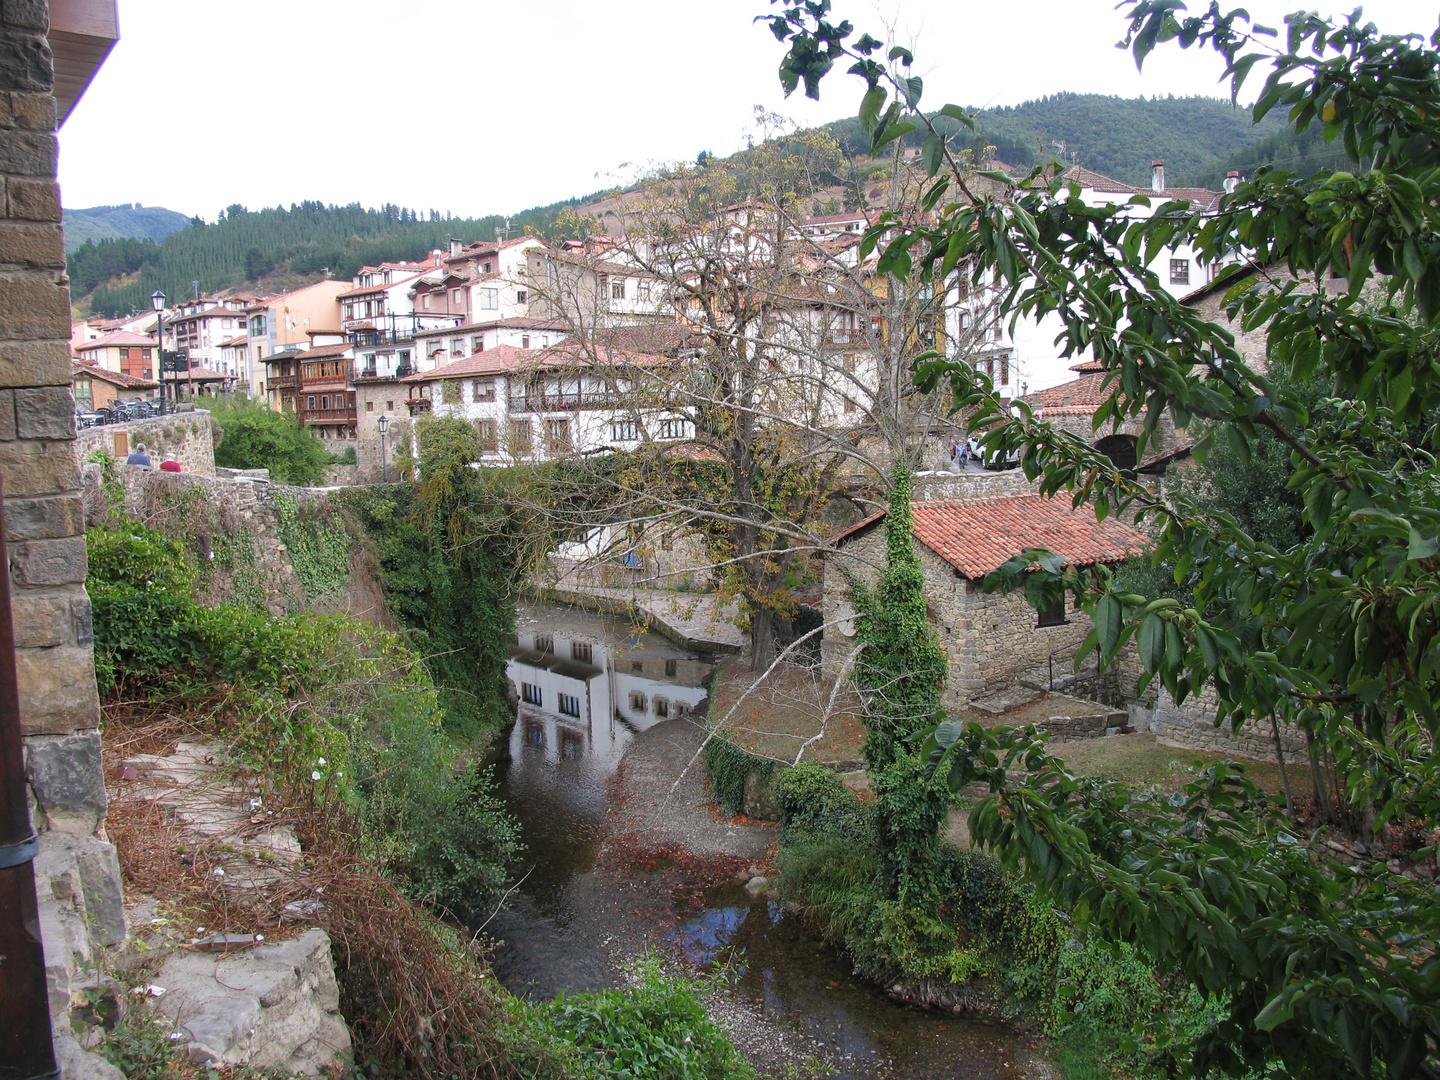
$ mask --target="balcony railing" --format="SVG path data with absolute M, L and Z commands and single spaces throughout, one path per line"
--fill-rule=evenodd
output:
M 357 372 L 353 370 L 347 374 L 347 385 L 353 386 L 377 382 L 392 382 L 406 377 L 413 373 L 413 368 L 408 365 L 402 365 L 397 367 L 393 374 L 384 374 L 373 368 L 365 368 Z
M 354 343 L 355 347 L 370 347 L 397 344 L 413 341 L 415 331 L 413 327 L 399 327 L 391 329 L 363 330 L 353 330 Z
M 575 392 L 527 396 L 511 399 L 509 407 L 511 412 L 536 412 L 569 411 L 583 409 L 613 407 L 619 399 L 616 394 L 608 393 L 585 393 Z
M 269 386 L 274 389 L 293 388 L 298 385 L 298 376 L 293 374 L 287 375 L 269 375 L 266 380 Z
M 303 424 L 333 424 L 340 423 L 355 424 L 357 417 L 356 410 L 352 408 L 342 409 L 307 409 L 302 411 L 301 418 Z

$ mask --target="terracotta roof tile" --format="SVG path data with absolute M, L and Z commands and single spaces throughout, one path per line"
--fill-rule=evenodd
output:
M 1112 517 L 1100 523 L 1089 508 L 1072 509 L 1066 502 L 1039 495 L 1020 495 L 984 499 L 931 501 L 912 504 L 914 536 L 965 577 L 978 580 L 1027 548 L 1043 548 L 1075 564 L 1114 563 L 1144 551 L 1148 542 L 1142 534 Z M 870 517 L 840 535 L 836 542 L 859 532 L 885 517 L 884 512 Z
M 155 347 L 157 343 L 155 338 L 127 331 L 117 331 L 85 343 L 77 347 L 77 351 L 86 351 L 115 346 L 134 346 Z
M 1022 399 L 1033 408 L 1050 414 L 1062 409 L 1077 409 L 1091 412 L 1110 397 L 1113 387 L 1105 386 L 1107 374 L 1102 370 L 1088 370 L 1074 380 L 1026 396 Z
M 109 370 L 92 364 L 72 362 L 72 379 L 82 375 L 96 378 L 122 389 L 153 389 L 160 385 L 156 381 Z

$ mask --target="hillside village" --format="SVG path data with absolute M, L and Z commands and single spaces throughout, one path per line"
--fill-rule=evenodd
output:
M 550 246 L 532 235 L 492 241 L 456 239 L 423 262 L 368 265 L 350 282 L 324 280 L 274 297 L 219 295 L 165 301 L 161 343 L 155 313 L 80 322 L 72 328 L 76 402 L 82 413 L 99 412 L 117 400 L 191 402 L 204 395 L 239 393 L 296 416 L 301 425 L 337 453 L 353 446 L 362 480 L 380 471 L 379 418 L 396 424 L 425 414 L 462 417 L 476 424 L 490 464 L 552 460 L 563 455 L 634 449 L 644 441 L 684 443 L 694 432 L 683 413 L 635 407 L 636 371 L 681 365 L 695 351 L 693 299 L 683 295 L 684 262 L 710 255 L 703 249 L 668 252 L 630 242 L 623 233 Z M 792 249 L 797 274 L 825 296 L 793 303 L 786 363 L 800 364 L 803 352 L 833 354 L 847 373 L 826 406 L 828 426 L 857 424 L 874 394 L 875 344 L 910 328 L 890 326 L 871 257 L 862 265 L 857 248 L 876 211 L 792 217 L 759 205 L 738 205 L 706 225 L 708 244 L 734 270 L 767 260 L 777 236 Z M 940 352 L 972 360 L 1006 397 L 1030 400 L 1057 417 L 1086 404 L 1059 387 L 1074 378 L 1075 361 L 1056 352 L 1057 320 L 1008 322 L 993 315 L 994 296 L 963 283 L 958 272 L 942 294 L 929 298 L 922 319 L 933 328 L 930 344 Z M 1153 207 L 1178 199 L 1201 209 L 1215 206 L 1221 192 L 1166 186 L 1164 162 L 1155 161 L 1151 188 L 1140 190 L 1077 166 L 1065 174 L 1087 204 L 1118 204 L 1143 195 Z M 1204 263 L 1186 246 L 1159 253 L 1151 266 L 1164 287 L 1179 296 L 1201 296 L 1223 267 Z M 160 370 L 161 350 L 173 354 L 172 370 Z

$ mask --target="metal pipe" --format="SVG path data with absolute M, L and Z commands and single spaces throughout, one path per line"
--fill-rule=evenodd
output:
M 4 528 L 0 526 L 0 1075 L 26 1080 L 59 1077 L 54 1054 L 33 868 L 37 845 L 28 814 L 8 567 Z M 3 522 L 3 484 L 0 484 L 0 522 Z

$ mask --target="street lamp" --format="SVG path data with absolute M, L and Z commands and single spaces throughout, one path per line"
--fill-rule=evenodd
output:
M 388 462 L 386 450 L 386 436 L 389 425 L 389 417 L 382 413 L 376 420 L 381 442 L 383 482 L 388 483 Z
M 157 352 L 158 370 L 160 378 L 160 411 L 162 416 L 166 414 L 166 403 L 164 378 L 165 370 L 163 331 L 163 310 L 165 306 L 166 297 L 163 291 L 157 289 L 151 296 L 152 307 L 157 314 L 157 337 L 158 345 Z

